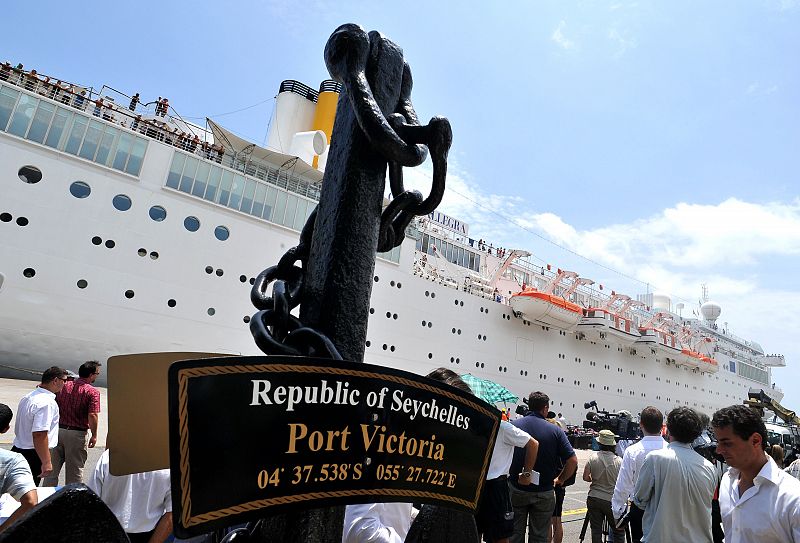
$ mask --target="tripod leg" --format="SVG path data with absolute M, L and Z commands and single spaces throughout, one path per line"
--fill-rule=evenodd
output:
M 588 525 L 589 525 L 589 520 L 588 511 L 585 517 L 579 537 L 579 541 L 582 543 L 584 540 Z

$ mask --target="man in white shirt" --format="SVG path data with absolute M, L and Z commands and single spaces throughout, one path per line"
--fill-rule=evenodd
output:
M 87 484 L 103 501 L 115 515 L 132 543 L 163 543 L 172 534 L 172 506 L 169 468 L 165 469 L 121 476 L 115 476 L 109 473 L 109 452 L 107 448 L 98 461 L 94 471 Z
M 745 405 L 734 405 L 717 411 L 713 416 L 712 424 L 717 442 L 717 453 L 723 456 L 730 468 L 723 476 L 719 491 L 719 500 L 726 543 L 800 543 L 800 482 L 781 470 L 765 452 L 767 445 L 767 432 L 764 422 L 755 410 Z
M 626 505 L 632 494 L 646 457 L 650 452 L 664 448 L 667 444 L 660 434 L 663 424 L 663 414 L 656 407 L 648 406 L 641 411 L 640 418 L 640 427 L 644 436 L 641 440 L 625 449 L 620 470 L 616 482 L 612 499 L 612 510 L 617 521 L 623 515 Z M 638 543 L 642 536 L 642 511 L 636 508 L 631 511 L 630 520 L 631 536 L 633 543 Z
M 514 530 L 514 514 L 507 480 L 516 447 L 525 448 L 525 456 L 522 471 L 518 474 L 509 474 L 521 484 L 526 485 L 534 483 L 533 467 L 538 453 L 538 442 L 527 433 L 506 421 L 501 421 L 491 458 L 479 506 L 475 516 L 479 536 L 483 536 L 488 543 L 507 543 Z
M 59 409 L 55 399 L 57 394 L 63 387 L 67 379 L 67 371 L 53 365 L 42 374 L 41 382 L 36 388 L 21 399 L 18 406 L 12 451 L 22 454 L 29 464 L 34 480 L 35 485 L 38 486 L 40 479 L 48 475 L 52 470 L 50 450 L 58 444 Z
M 632 501 L 639 508 L 644 510 L 642 522 L 643 536 L 641 541 L 645 543 L 712 543 L 712 525 L 711 516 L 713 495 L 716 487 L 716 478 L 713 465 L 692 449 L 691 444 L 702 432 L 702 423 L 698 413 L 687 407 L 678 407 L 667 415 L 667 427 L 671 442 L 666 448 L 650 452 L 645 459 L 633 492 Z

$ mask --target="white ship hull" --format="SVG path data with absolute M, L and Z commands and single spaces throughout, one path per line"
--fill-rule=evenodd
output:
M 1 211 L 13 218 L 0 224 L 0 368 L 9 377 L 30 376 L 13 368 L 39 371 L 54 364 L 74 369 L 85 360 L 127 353 L 167 351 L 212 351 L 242 355 L 259 354 L 244 320 L 255 312 L 249 301 L 250 280 L 298 242 L 298 231 L 165 187 L 173 155 L 182 151 L 150 139 L 139 176 L 132 176 L 0 131 Z M 726 379 L 667 363 L 665 353 L 614 349 L 595 341 L 580 341 L 576 332 L 559 330 L 514 317 L 512 307 L 413 275 L 415 241 L 405 240 L 398 263 L 380 259 L 376 263 L 365 361 L 424 374 L 439 366 L 497 381 L 522 397 L 537 389 L 549 393 L 554 409 L 576 424 L 583 419 L 582 403 L 595 399 L 604 409 L 638 411 L 647 404 L 667 410 L 677 405 L 688 405 L 709 413 L 720 407 L 743 401 L 750 386 L 764 386 L 737 375 L 728 355 L 718 354 Z M 27 164 L 40 169 L 44 178 L 36 184 L 22 183 L 15 172 Z M 88 198 L 77 199 L 70 194 L 70 185 L 78 179 L 92 187 Z M 113 197 L 125 193 L 134 205 L 123 213 L 112 206 Z M 154 222 L 147 213 L 154 204 L 168 211 L 165 221 Z M 191 233 L 184 226 L 185 217 L 199 218 L 200 230 Z M 213 229 L 220 225 L 230 229 L 230 239 L 216 240 Z M 557 328 L 576 325 L 559 316 L 552 321 Z M 24 227 L 16 223 L 20 216 L 28 220 Z M 102 239 L 100 246 L 91 242 L 94 236 Z

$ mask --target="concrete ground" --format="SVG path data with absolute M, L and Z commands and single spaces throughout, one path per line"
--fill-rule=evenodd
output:
M 576 450 L 579 462 L 578 473 L 575 485 L 568 487 L 565 498 L 562 521 L 564 529 L 563 543 L 576 543 L 580 541 L 579 536 L 585 516 L 586 498 L 589 484 L 582 480 L 581 475 L 592 451 Z M 108 428 L 107 409 L 107 388 L 99 387 L 101 395 L 101 410 L 97 446 L 89 451 L 88 458 L 85 469 L 85 477 L 91 472 L 105 449 Z M 20 398 L 26 394 L 36 386 L 37 381 L 29 381 L 6 379 L 0 379 L 0 402 L 10 406 L 15 415 Z M 14 438 L 14 421 L 12 420 L 11 428 L 6 434 L 0 434 L 0 447 L 10 449 Z M 59 483 L 64 484 L 64 470 L 62 469 Z M 588 529 L 585 541 L 590 541 L 592 537 Z

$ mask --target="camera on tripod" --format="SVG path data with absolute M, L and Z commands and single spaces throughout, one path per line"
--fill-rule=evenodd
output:
M 598 409 L 596 400 L 584 404 L 584 409 L 589 409 L 593 408 L 596 410 L 587 412 L 586 419 L 583 423 L 583 428 L 593 430 L 598 432 L 602 430 L 608 430 L 612 432 L 621 439 L 632 440 L 640 438 L 641 436 L 639 424 L 633 420 L 630 414 L 626 412 L 622 412 L 616 413 Z

